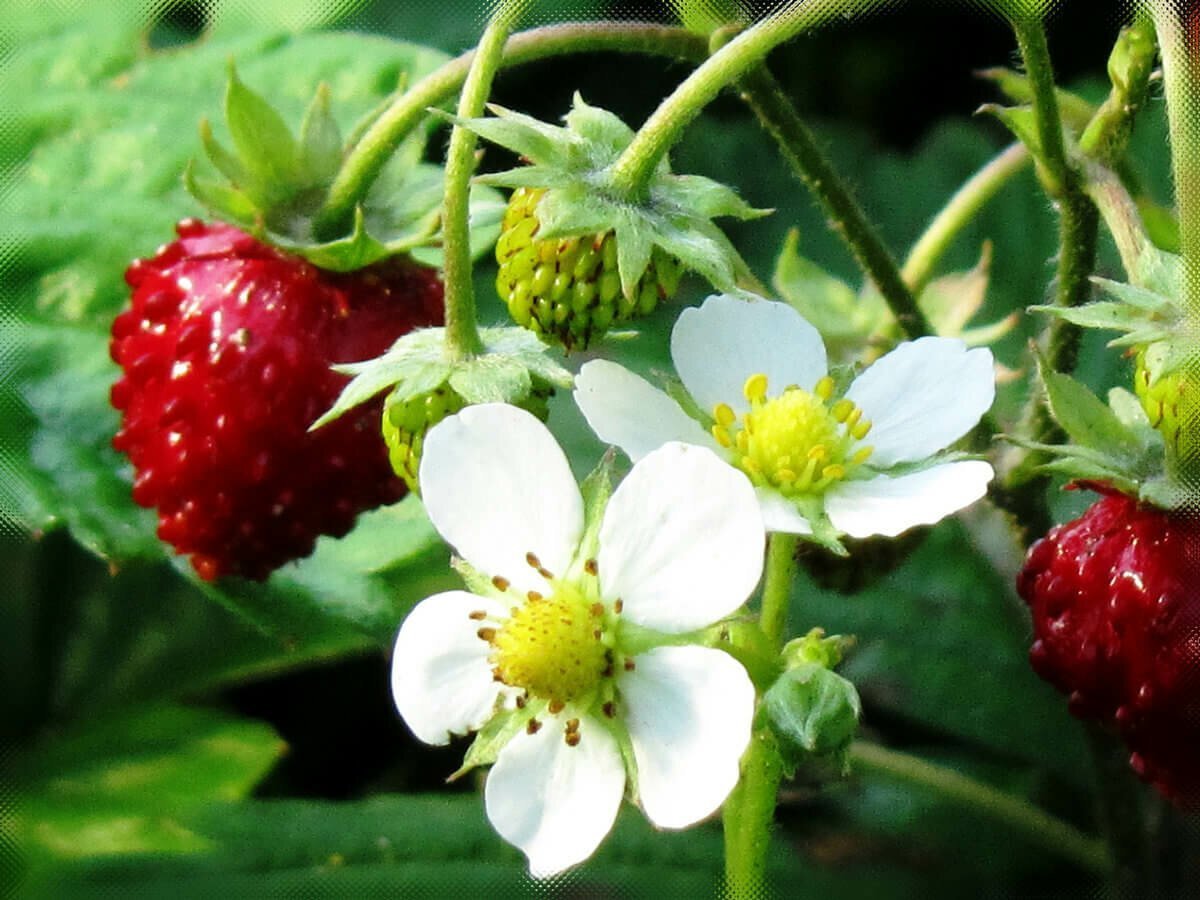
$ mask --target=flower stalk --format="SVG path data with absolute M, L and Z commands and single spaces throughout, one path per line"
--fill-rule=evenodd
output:
M 725 803 L 723 820 L 725 847 L 726 887 L 730 898 L 752 898 L 765 896 L 767 859 L 779 785 L 783 775 L 782 761 L 769 728 L 759 728 L 755 733 L 741 763 L 742 778 Z M 796 571 L 795 554 L 798 538 L 792 534 L 776 533 L 769 537 L 760 616 L 761 628 L 774 652 L 779 652 L 787 635 L 787 618 L 792 585 Z
M 446 159 L 445 188 L 442 218 L 444 255 L 445 309 L 445 338 L 448 355 L 456 360 L 477 354 L 483 347 L 478 331 L 472 277 L 469 226 L 469 200 L 470 180 L 476 166 L 475 150 L 477 139 L 473 132 L 456 125 L 452 130 Z M 459 118 L 468 118 L 481 115 L 502 57 L 504 44 L 524 4 L 523 0 L 508 0 L 498 7 L 484 32 L 464 84 L 458 107 Z

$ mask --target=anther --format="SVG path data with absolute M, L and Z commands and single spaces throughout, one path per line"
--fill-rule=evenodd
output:
M 733 410 L 728 404 L 721 403 L 714 406 L 714 417 L 718 425 L 727 428 L 736 422 L 736 415 Z
M 856 464 L 860 464 L 866 461 L 873 453 L 873 446 L 867 446 L 859 449 L 852 458 L 852 463 Z
M 493 642 L 496 636 L 496 629 L 491 627 L 485 627 L 478 629 L 477 636 L 489 644 Z
M 515 701 L 516 706 L 519 710 L 525 708 L 527 702 L 524 695 L 517 695 Z
M 855 406 L 846 418 L 845 423 L 848 429 L 853 433 L 854 427 L 858 424 L 862 414 L 861 408 Z
M 539 558 L 532 552 L 527 552 L 525 557 L 527 564 L 536 570 L 541 568 L 541 564 Z
M 543 567 L 537 570 L 539 575 L 548 581 L 552 581 L 554 577 L 553 573 Z
M 570 747 L 576 747 L 580 743 L 581 735 L 577 732 L 570 732 L 564 735 L 564 742 Z
M 808 458 L 820 461 L 828 456 L 828 450 L 824 444 L 817 444 L 810 449 L 807 454 Z
M 859 422 L 850 429 L 850 432 L 855 439 L 860 440 L 866 437 L 870 431 L 872 426 L 872 422 L 868 420 L 864 420 Z
M 526 726 L 526 730 L 527 734 L 532 735 L 536 734 L 541 729 L 541 724 L 536 718 L 531 718 Z
M 626 658 L 623 665 L 625 671 L 633 671 L 635 668 L 635 664 L 633 658 Z
M 817 383 L 814 388 L 814 394 L 824 400 L 829 400 L 833 393 L 835 385 L 833 379 L 828 376 L 823 376 Z
M 830 411 L 834 419 L 839 423 L 844 423 L 856 407 L 853 402 L 845 398 L 842 398 L 831 406 Z
M 487 615 L 485 611 L 479 610 L 470 612 L 468 618 L 475 621 L 482 621 L 486 619 Z
M 725 428 L 718 424 L 713 426 L 710 430 L 713 437 L 721 447 L 727 449 L 731 448 L 733 441 L 728 432 Z
M 845 477 L 846 473 L 844 466 L 838 464 L 835 464 L 824 467 L 821 474 L 823 479 L 836 480 Z
M 550 701 L 546 710 L 552 715 L 556 715 L 564 709 L 565 705 L 563 701 L 555 699 Z
M 580 724 L 580 720 L 577 718 L 572 718 L 565 723 L 565 730 L 569 733 L 578 731 Z
M 584 569 L 586 573 L 592 576 L 598 575 L 598 562 L 594 559 L 587 559 L 584 564 Z
M 613 719 L 616 715 L 615 703 L 612 701 L 608 701 L 603 704 L 602 709 L 603 714 L 608 718 Z
M 616 614 L 621 614 L 623 610 L 623 599 L 618 598 L 613 605 L 613 609 Z
M 492 578 L 492 585 L 498 590 L 502 592 L 507 591 L 510 586 L 509 580 L 501 576 L 497 575 Z
M 603 615 L 604 609 L 603 605 L 597 601 L 589 607 L 590 614 L 594 617 L 599 617 Z
M 765 399 L 767 393 L 768 381 L 767 376 L 763 373 L 756 373 L 748 378 L 744 384 L 743 391 L 745 398 L 752 402 L 760 402 Z
M 544 600 L 544 595 L 534 590 L 527 591 L 527 598 L 529 602 L 534 603 Z

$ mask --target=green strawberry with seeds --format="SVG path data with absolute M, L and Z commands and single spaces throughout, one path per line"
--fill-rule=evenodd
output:
M 495 286 L 517 324 L 555 339 L 568 349 L 585 349 L 594 337 L 603 334 L 609 327 L 652 313 L 660 301 L 673 297 L 683 273 L 679 262 L 656 248 L 647 267 L 629 296 L 623 293 L 618 268 L 618 249 L 614 231 L 574 237 L 538 239 L 539 225 L 535 209 L 545 191 L 521 187 L 512 193 L 495 250 L 500 268 Z

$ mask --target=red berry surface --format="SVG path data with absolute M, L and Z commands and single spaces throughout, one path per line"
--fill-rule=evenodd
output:
M 1089 485 L 1104 494 L 1080 518 L 1056 527 L 1032 546 L 1018 580 L 1018 591 L 1032 610 L 1035 637 L 1030 656 L 1036 672 L 1069 696 L 1071 709 L 1078 717 L 1097 720 L 1117 730 L 1130 749 L 1132 768 L 1169 798 L 1188 808 L 1200 807 L 1200 516 L 1167 512 L 1100 485 Z
M 132 307 L 114 319 L 110 351 L 124 373 L 111 389 L 112 404 L 124 414 L 113 446 L 128 455 L 135 469 L 134 501 L 158 511 L 158 536 L 186 555 L 206 581 L 233 574 L 260 581 L 285 562 L 310 554 L 317 536 L 346 534 L 359 512 L 399 499 L 406 489 L 391 469 L 379 428 L 381 402 L 367 403 L 311 434 L 307 427 L 330 407 L 347 380 L 329 366 L 376 357 L 412 328 L 441 322 L 443 287 L 436 271 L 397 258 L 351 273 L 331 273 L 268 246 L 229 225 L 186 220 L 177 225 L 178 239 L 130 265 L 124 276 L 132 289 Z

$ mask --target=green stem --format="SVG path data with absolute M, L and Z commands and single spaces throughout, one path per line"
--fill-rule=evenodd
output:
M 1101 831 L 1111 849 L 1114 865 L 1111 872 L 1114 895 L 1120 897 L 1139 896 L 1145 889 L 1144 875 L 1151 869 L 1152 851 L 1146 826 L 1146 811 L 1143 804 L 1144 790 L 1130 769 L 1128 752 L 1116 737 L 1093 724 L 1089 724 L 1085 730 L 1094 768 L 1096 791 L 1096 812 Z
M 445 296 L 445 337 L 447 354 L 455 358 L 462 358 L 482 351 L 482 342 L 478 333 L 472 277 L 469 225 L 469 202 L 470 180 L 476 166 L 475 150 L 477 139 L 474 132 L 455 124 L 451 133 L 445 167 L 445 187 L 442 220 Z M 460 119 L 474 118 L 482 114 L 515 16 L 523 4 L 520 0 L 508 0 L 497 8 L 482 37 L 463 87 L 457 111 Z
M 782 761 L 770 730 L 765 728 L 756 731 L 741 762 L 741 780 L 725 803 L 723 816 L 727 897 L 735 898 L 758 898 L 766 896 L 766 863 L 779 786 L 783 774 Z M 798 539 L 794 535 L 775 533 L 769 539 L 760 617 L 761 628 L 774 654 L 778 654 L 787 635 L 787 616 L 796 568 L 795 553 Z
M 354 210 L 405 136 L 427 116 L 429 108 L 443 105 L 461 89 L 477 53 L 473 49 L 448 62 L 396 97 L 354 144 L 334 182 L 316 223 L 317 232 L 327 237 L 339 235 L 349 227 Z M 501 65 L 506 68 L 569 53 L 598 52 L 626 52 L 653 55 L 699 63 L 707 57 L 707 41 L 680 28 L 650 24 L 605 22 L 558 25 L 533 29 L 513 35 L 505 45 Z
M 928 283 L 936 266 L 955 239 L 989 201 L 1016 175 L 1025 169 L 1032 158 L 1024 144 L 1015 143 L 997 155 L 965 182 L 933 219 L 910 251 L 901 269 L 902 277 L 914 294 L 918 295 Z
M 879 289 L 906 335 L 913 338 L 931 333 L 931 328 L 904 278 L 894 257 L 840 175 L 821 151 L 815 138 L 798 114 L 783 89 L 764 66 L 755 66 L 740 79 L 739 85 L 744 99 L 776 142 L 788 163 L 821 205 L 832 227 L 842 238 L 864 271 Z
M 660 160 L 678 140 L 683 130 L 724 88 L 733 83 L 762 61 L 773 48 L 805 30 L 843 13 L 845 4 L 793 2 L 784 9 L 765 18 L 727 43 L 698 68 L 653 112 L 610 170 L 610 186 L 619 195 L 639 199 Z M 880 4 L 880 0 L 861 0 L 855 6 L 865 10 Z
M 1088 871 L 1103 875 L 1111 872 L 1112 866 L 1104 841 L 1085 835 L 1072 826 L 1044 812 L 1026 801 L 968 777 L 952 769 L 934 764 L 920 758 L 865 742 L 854 742 L 849 751 L 849 757 L 856 767 L 929 789 L 950 800 L 970 808 L 980 815 L 1001 823 L 1026 836 L 1036 845 L 1060 854 Z
M 1043 23 L 1039 16 L 1022 14 L 1014 16 L 1011 21 L 1025 67 L 1031 91 L 1039 144 L 1049 189 L 1053 195 L 1060 195 L 1067 190 L 1070 170 L 1066 154 L 1052 66 Z

